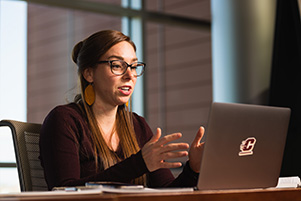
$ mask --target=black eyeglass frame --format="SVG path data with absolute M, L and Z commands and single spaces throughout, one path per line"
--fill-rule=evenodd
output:
M 105 63 L 109 63 L 111 71 L 114 75 L 116 75 L 120 76 L 125 74 L 129 66 L 131 69 L 136 67 L 133 67 L 134 64 L 143 64 L 143 68 L 140 74 L 139 75 L 135 75 L 133 76 L 138 77 L 142 75 L 143 75 L 143 74 L 145 70 L 146 64 L 142 62 L 138 62 L 138 61 L 131 64 L 129 64 L 123 60 L 102 60 L 104 61 L 99 61 L 96 63 L 100 64 Z M 113 63 L 115 61 L 120 61 L 126 64 L 127 66 L 124 71 L 120 74 L 117 74 L 113 72 L 112 62 Z

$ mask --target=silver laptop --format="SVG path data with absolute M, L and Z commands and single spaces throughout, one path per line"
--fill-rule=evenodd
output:
M 197 188 L 201 190 L 234 189 L 259 188 L 276 187 L 280 173 L 290 116 L 290 108 L 285 108 L 245 104 L 225 103 L 216 103 L 212 104 L 209 118 L 208 127 L 206 130 L 206 139 Z

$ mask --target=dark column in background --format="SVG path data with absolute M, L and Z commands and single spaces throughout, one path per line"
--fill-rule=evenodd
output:
M 301 111 L 300 107 L 301 103 L 300 95 L 301 97 L 301 75 L 300 71 L 301 65 L 301 36 L 300 15 L 297 0 L 277 0 L 277 8 L 274 44 L 271 79 L 269 104 L 275 106 L 284 106 L 292 109 L 290 125 L 288 132 L 287 142 L 285 150 L 281 176 L 295 176 L 297 175 L 301 177 Z

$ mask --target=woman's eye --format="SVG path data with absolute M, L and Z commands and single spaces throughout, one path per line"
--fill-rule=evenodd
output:
M 120 65 L 112 65 L 113 68 L 122 68 L 122 66 Z

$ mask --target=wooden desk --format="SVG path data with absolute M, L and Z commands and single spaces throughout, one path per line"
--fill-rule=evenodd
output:
M 14 197 L 8 197 L 4 195 L 0 195 L 0 201 L 13 201 L 11 200 L 20 201 L 35 201 L 39 200 L 54 201 L 69 201 L 74 200 L 103 201 L 221 201 L 262 201 L 301 201 L 301 189 L 268 189 L 266 190 L 238 190 L 216 191 L 198 191 L 186 193 L 163 193 L 141 194 L 110 194 L 88 195 L 80 195 L 50 196 L 30 197 L 26 196 Z
M 119 195 L 117 200 L 124 201 L 131 201 L 135 200 L 144 201 L 262 201 L 260 200 L 267 201 L 301 201 L 301 189 L 272 189 L 274 190 L 268 189 L 270 190 L 239 190 L 217 191 L 197 191 L 190 193 L 184 193 L 162 194 L 158 194 L 148 195 L 144 194 L 140 195 Z

